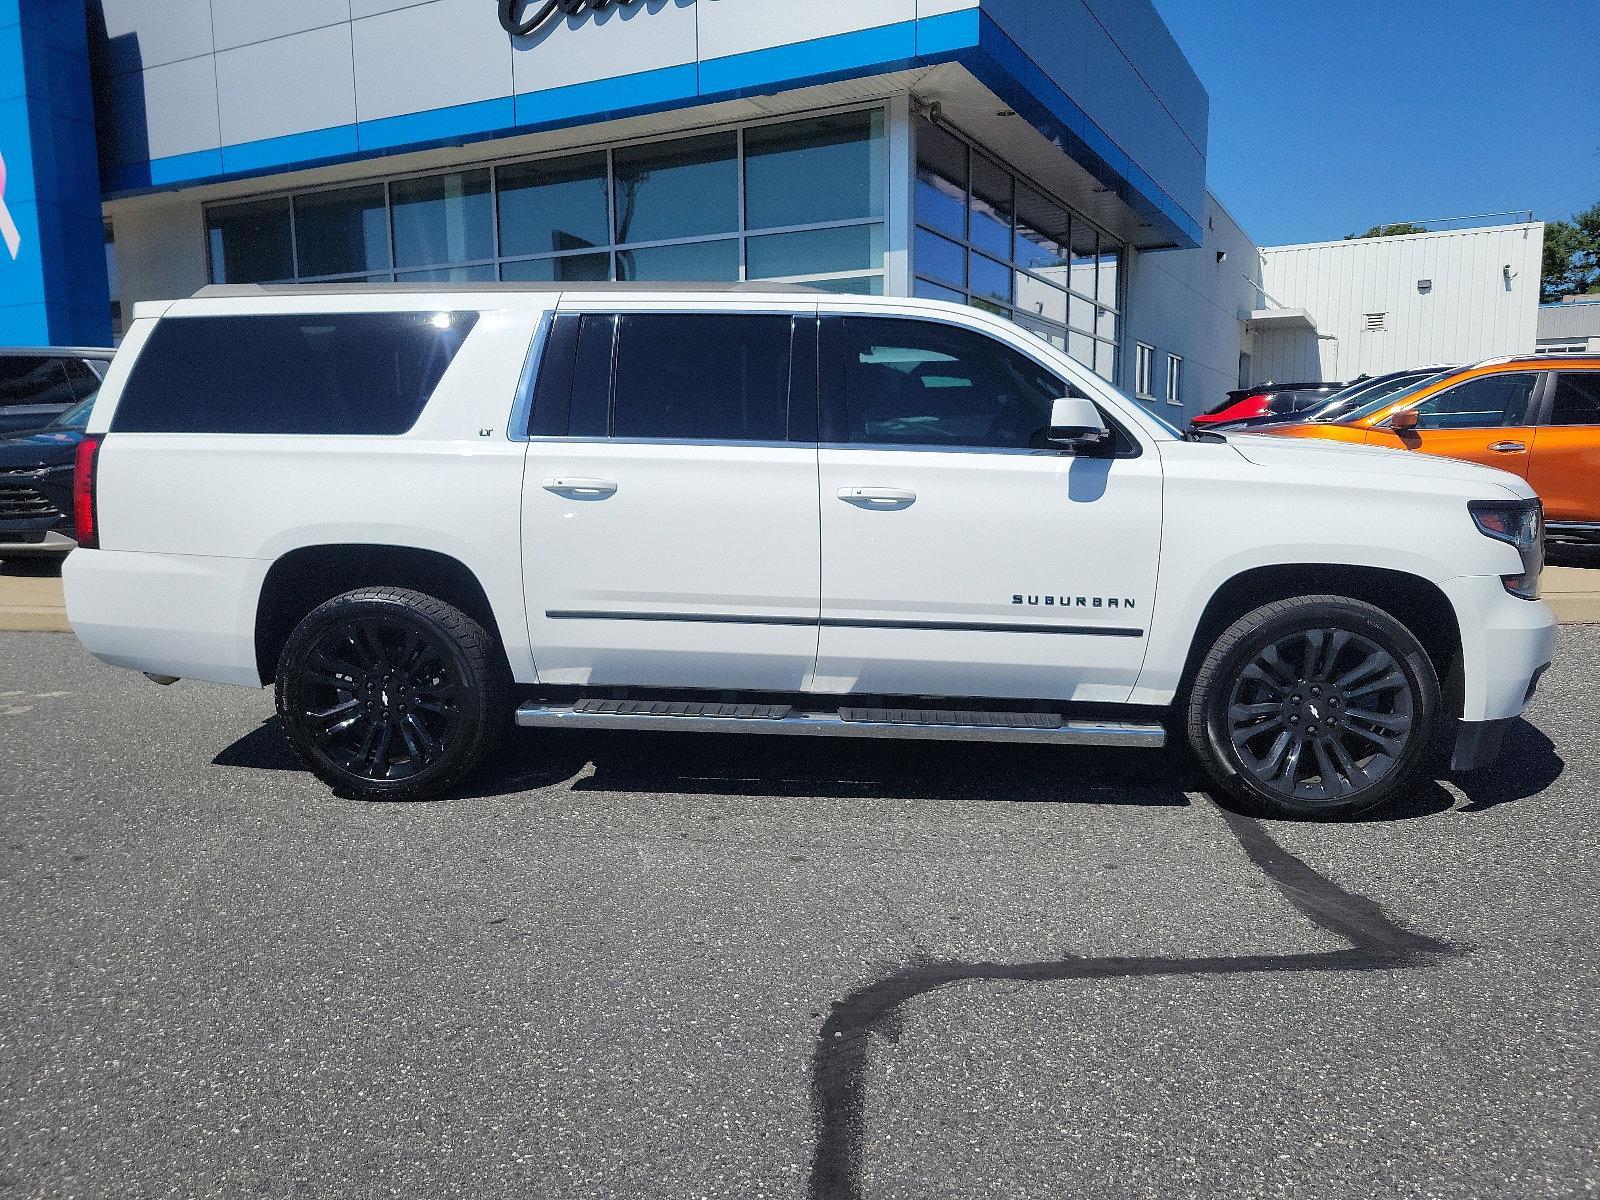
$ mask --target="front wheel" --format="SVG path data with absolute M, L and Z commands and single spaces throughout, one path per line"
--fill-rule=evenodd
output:
M 1191 747 L 1215 783 L 1250 809 L 1276 816 L 1330 818 L 1350 816 L 1382 805 L 1421 779 L 1439 709 L 1438 677 L 1424 648 L 1406 627 L 1373 605 L 1341 597 L 1299 597 L 1265 606 L 1239 619 L 1221 636 L 1203 660 L 1188 701 L 1187 730 Z
M 339 794 L 360 799 L 416 800 L 435 797 L 448 791 L 484 762 L 510 717 L 507 674 L 495 642 L 477 621 L 434 597 L 398 588 L 367 588 L 340 595 L 311 612 L 292 632 L 281 656 L 276 683 L 276 709 L 292 749 L 303 764 Z

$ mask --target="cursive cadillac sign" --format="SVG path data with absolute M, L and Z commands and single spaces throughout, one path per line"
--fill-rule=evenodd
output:
M 623 8 L 638 4 L 642 0 L 500 0 L 500 20 L 503 27 L 514 36 L 531 36 L 557 15 L 580 16 L 588 12 L 598 12 L 613 8 Z

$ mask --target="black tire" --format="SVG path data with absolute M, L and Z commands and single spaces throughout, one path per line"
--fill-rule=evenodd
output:
M 1215 784 L 1248 811 L 1261 815 L 1321 819 L 1344 818 L 1376 808 L 1415 785 L 1426 769 L 1439 710 L 1439 680 L 1425 649 L 1405 626 L 1371 604 L 1336 596 L 1309 596 L 1268 604 L 1234 621 L 1205 655 L 1188 698 L 1186 727 L 1190 746 Z
M 292 632 L 281 655 L 276 678 L 276 711 L 298 761 L 342 796 L 358 799 L 404 801 L 436 798 L 449 792 L 486 761 L 510 721 L 510 684 L 504 660 L 494 638 L 474 619 L 434 597 L 401 588 L 373 587 L 342 594 L 312 611 Z

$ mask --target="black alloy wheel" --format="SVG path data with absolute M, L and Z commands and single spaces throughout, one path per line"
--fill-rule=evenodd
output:
M 1303 597 L 1268 605 L 1240 619 L 1218 639 L 1197 675 L 1189 706 L 1189 741 L 1215 782 L 1248 807 L 1279 816 L 1344 817 L 1378 806 L 1419 780 L 1432 741 L 1439 705 L 1437 677 L 1426 652 L 1410 631 L 1386 613 L 1366 603 L 1339 597 Z
M 277 708 L 292 747 L 303 763 L 339 793 L 362 798 L 421 799 L 442 794 L 480 764 L 509 715 L 504 666 L 495 643 L 476 621 L 432 596 L 385 587 L 348 593 L 321 606 L 297 626 L 284 650 L 278 675 Z

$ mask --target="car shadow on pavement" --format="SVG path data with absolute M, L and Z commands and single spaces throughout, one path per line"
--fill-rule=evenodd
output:
M 901 801 L 1113 804 L 1181 808 L 1209 786 L 1191 757 L 1177 749 L 1155 754 L 1147 750 L 933 742 L 899 742 L 643 732 L 593 733 L 514 730 L 496 763 L 455 794 L 457 800 L 503 797 L 568 784 L 573 791 Z M 1548 736 L 1524 720 L 1510 729 L 1501 758 L 1485 771 L 1443 777 L 1469 799 L 1459 812 L 1477 813 L 1543 792 L 1561 775 L 1565 765 Z M 302 773 L 275 715 L 218 753 L 212 761 L 215 766 Z M 1457 796 L 1432 779 L 1407 795 L 1358 821 L 1387 822 L 1433 816 L 1457 807 Z

